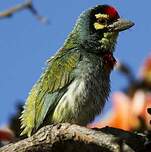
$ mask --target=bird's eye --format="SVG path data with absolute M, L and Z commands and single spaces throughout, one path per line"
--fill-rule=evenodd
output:
M 107 24 L 107 19 L 103 18 L 102 19 L 98 19 L 98 21 L 97 22 L 104 25 Z

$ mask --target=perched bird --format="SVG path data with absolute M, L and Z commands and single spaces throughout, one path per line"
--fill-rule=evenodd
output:
M 92 121 L 96 115 L 100 113 L 109 94 L 110 88 L 110 73 L 113 68 L 116 61 L 113 55 L 114 50 L 117 38 L 119 32 L 127 29 L 133 26 L 135 23 L 121 19 L 117 11 L 114 7 L 107 5 L 99 5 L 89 9 L 81 14 L 77 21 L 75 26 L 72 31 L 69 35 L 64 44 L 62 48 L 53 57 L 48 60 L 48 64 L 46 68 L 40 78 L 33 87 L 29 94 L 21 116 L 21 121 L 23 130 L 22 134 L 26 134 L 29 136 L 38 129 L 43 126 L 49 124 L 56 123 L 60 123 L 67 122 L 82 125 L 86 125 Z

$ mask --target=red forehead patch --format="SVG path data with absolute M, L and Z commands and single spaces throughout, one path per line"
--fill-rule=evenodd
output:
M 117 11 L 114 7 L 110 6 L 108 6 L 104 7 L 104 10 L 103 10 L 106 15 L 107 13 L 110 17 L 110 18 L 114 19 L 118 19 L 119 17 L 119 15 Z

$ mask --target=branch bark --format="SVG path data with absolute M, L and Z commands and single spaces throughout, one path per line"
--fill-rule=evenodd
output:
M 47 22 L 48 24 L 48 21 L 46 17 L 39 15 L 38 11 L 37 11 L 33 5 L 32 0 L 26 0 L 26 1 L 15 6 L 9 9 L 2 12 L 0 12 L 0 19 L 6 18 L 8 17 L 12 17 L 13 15 L 14 14 L 20 11 L 27 9 L 41 22 L 46 24 Z
M 61 124 L 46 126 L 39 130 L 37 133 L 30 137 L 20 141 L 19 142 L 10 144 L 5 146 L 0 149 L 0 152 L 32 152 L 74 152 L 83 152 L 81 151 L 88 152 L 100 152 L 98 151 L 107 152 L 135 152 L 143 150 L 145 140 L 144 137 L 118 129 L 107 127 L 100 129 L 91 129 L 83 127 L 77 125 L 73 125 L 66 123 L 65 124 Z

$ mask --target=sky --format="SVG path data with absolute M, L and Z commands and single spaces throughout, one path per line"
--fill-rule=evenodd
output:
M 135 23 L 135 26 L 129 30 L 121 33 L 120 34 L 116 48 L 115 56 L 117 59 L 126 63 L 127 63 L 131 68 L 136 76 L 138 72 L 138 69 L 146 57 L 150 54 L 151 46 L 150 40 L 151 30 L 151 24 L 150 11 L 151 1 L 147 0 L 145 2 L 142 0 L 97 0 L 58 0 L 33 0 L 34 5 L 41 15 L 46 16 L 49 20 L 50 25 L 44 25 L 39 22 L 32 16 L 30 12 L 26 10 L 15 14 L 12 18 L 0 20 L 0 126 L 5 124 L 8 122 L 9 116 L 15 113 L 15 106 L 18 101 L 25 101 L 32 86 L 37 80 L 44 69 L 46 60 L 56 52 L 62 45 L 69 32 L 71 31 L 76 20 L 80 13 L 85 10 L 98 4 L 109 4 L 116 7 L 121 17 L 131 20 Z M 126 78 L 118 73 L 117 71 L 113 71 L 111 75 L 111 96 L 114 91 L 119 90 L 126 86 L 127 82 Z M 23 1 L 24 0 L 0 0 L 0 12 L 1 12 Z M 106 105 L 105 111 L 109 109 L 111 103 L 110 98 Z

